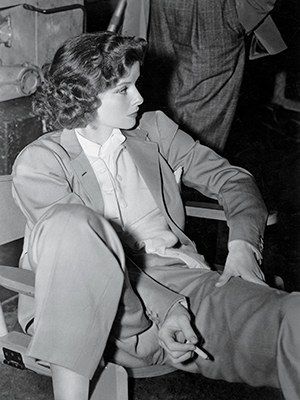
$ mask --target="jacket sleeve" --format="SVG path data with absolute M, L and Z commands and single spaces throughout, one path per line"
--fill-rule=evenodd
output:
M 224 210 L 229 228 L 229 241 L 236 240 L 244 240 L 250 243 L 262 252 L 262 239 L 267 217 L 267 211 L 263 200 L 252 175 L 244 169 L 230 164 L 226 159 L 220 156 L 208 147 L 202 145 L 177 127 L 178 126 L 161 112 L 155 112 L 151 117 L 151 121 L 146 121 L 151 140 L 158 140 L 161 152 L 168 162 L 173 171 L 182 166 L 183 171 L 182 181 L 186 186 L 194 188 L 206 196 L 217 200 Z
M 46 211 L 53 205 L 58 203 L 63 204 L 73 203 L 78 204 L 83 204 L 82 200 L 72 190 L 59 158 L 52 150 L 37 144 L 31 144 L 21 152 L 14 164 L 12 173 L 13 181 L 13 195 L 16 202 L 21 209 L 27 219 L 31 224 L 35 224 Z
M 180 303 L 186 304 L 185 296 L 170 289 L 164 286 L 142 270 L 132 259 L 128 258 L 127 263 L 130 279 L 130 281 L 144 304 L 147 316 L 155 323 L 159 326 L 163 323 L 169 311 L 175 304 Z

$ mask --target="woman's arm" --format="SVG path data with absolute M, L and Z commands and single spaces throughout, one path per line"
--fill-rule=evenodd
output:
M 14 164 L 12 173 L 13 179 L 13 195 L 18 205 L 26 217 L 31 223 L 35 224 L 44 213 L 54 204 L 69 204 L 67 203 L 84 204 L 78 195 L 74 193 L 62 166 L 59 158 L 53 151 L 42 145 L 36 144 L 31 144 L 21 152 Z
M 233 166 L 224 158 L 220 156 L 208 147 L 202 145 L 184 132 L 162 112 L 158 111 L 148 115 L 142 123 L 149 134 L 149 138 L 159 144 L 160 151 L 174 171 L 181 167 L 183 171 L 182 176 L 182 181 L 186 186 L 194 188 L 206 196 L 217 200 L 224 209 L 228 225 L 230 229 L 229 236 L 229 241 L 238 240 L 244 240 L 250 243 L 258 249 L 262 251 L 262 242 L 267 216 L 266 207 L 252 175 L 243 168 Z

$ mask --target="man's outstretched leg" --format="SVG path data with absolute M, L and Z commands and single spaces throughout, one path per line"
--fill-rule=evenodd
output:
M 252 386 L 268 386 L 281 388 L 286 400 L 300 400 L 300 293 L 289 293 L 245 281 L 240 278 L 233 278 L 225 285 L 221 287 L 214 286 L 220 276 L 215 272 L 171 266 L 147 267 L 146 272 L 165 285 L 187 296 L 193 317 L 193 327 L 204 340 L 202 347 L 211 357 L 209 361 L 197 356 L 194 362 L 186 363 L 175 367 L 192 372 L 199 372 L 209 378 L 225 380 L 231 382 L 245 382 Z
M 239 278 L 232 278 L 222 289 L 214 286 L 215 278 L 207 273 L 207 278 L 202 287 L 201 301 L 193 302 L 192 307 L 195 314 L 195 324 L 205 340 L 203 347 L 215 358 L 210 364 L 199 358 L 196 360 L 200 372 L 209 377 L 234 382 L 245 382 L 252 386 L 269 386 L 281 388 L 286 400 L 296 400 L 300 398 L 300 293 L 292 294 L 244 281 Z
M 277 358 L 278 374 L 280 383 L 287 400 L 300 399 L 300 293 L 295 292 L 287 297 L 284 305 L 282 308 L 283 318 L 279 334 L 278 343 Z

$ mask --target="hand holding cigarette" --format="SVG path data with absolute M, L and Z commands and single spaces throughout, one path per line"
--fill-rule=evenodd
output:
M 170 361 L 174 364 L 182 363 L 194 357 L 194 352 L 202 358 L 209 361 L 212 358 L 197 346 L 198 338 L 191 325 L 190 320 L 190 314 L 188 310 L 180 304 L 176 304 L 169 312 L 165 320 L 159 330 L 158 335 L 160 344 L 167 354 Z
M 196 345 L 194 345 L 195 347 L 194 351 L 197 355 L 206 360 L 209 360 L 210 358 L 207 354 Z M 189 341 L 185 342 L 188 343 L 189 343 Z

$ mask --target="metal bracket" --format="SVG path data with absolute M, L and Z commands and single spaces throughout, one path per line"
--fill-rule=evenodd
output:
M 14 367 L 18 369 L 22 369 L 22 370 L 26 368 L 22 358 L 22 356 L 20 353 L 7 348 L 3 347 L 3 352 L 5 359 L 3 360 L 4 364 Z

